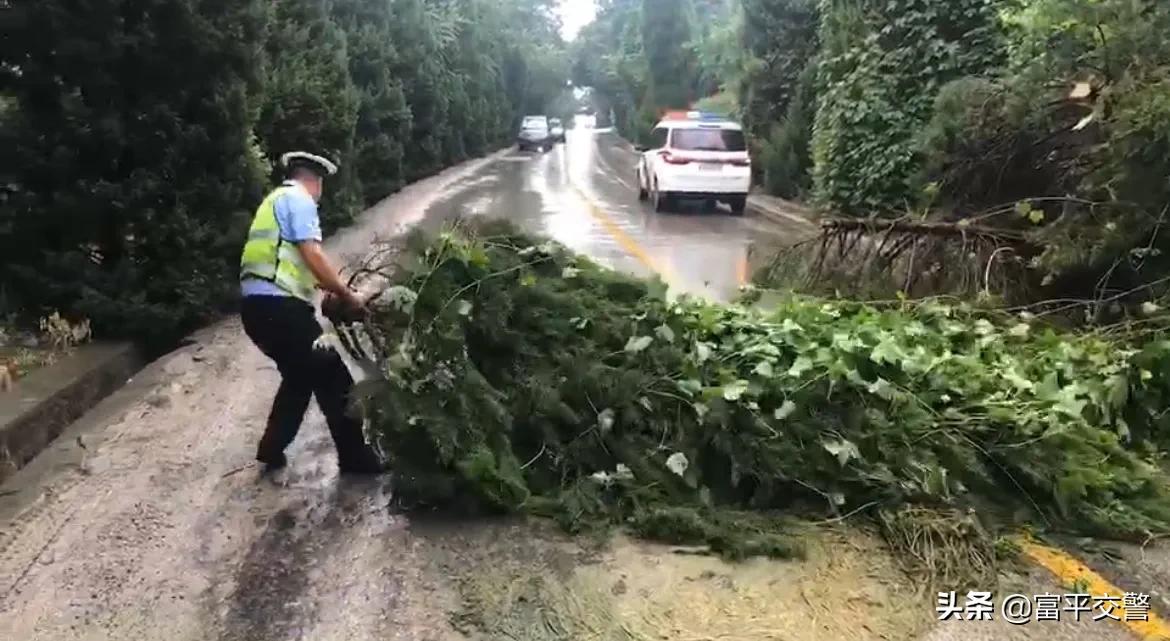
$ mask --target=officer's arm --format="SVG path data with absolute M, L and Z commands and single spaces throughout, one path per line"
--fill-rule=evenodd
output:
M 296 244 L 304 262 L 315 277 L 320 287 L 341 297 L 352 305 L 361 306 L 361 302 L 347 285 L 341 279 L 339 273 L 325 253 L 321 245 L 322 235 L 318 213 L 317 204 L 306 195 L 291 195 L 278 204 L 278 216 L 282 213 L 286 213 L 290 240 Z
M 306 240 L 297 244 L 298 249 L 306 265 L 316 278 L 320 288 L 340 296 L 348 302 L 356 306 L 361 306 L 362 302 L 341 278 L 338 271 L 334 266 L 324 251 L 319 241 L 313 240 Z

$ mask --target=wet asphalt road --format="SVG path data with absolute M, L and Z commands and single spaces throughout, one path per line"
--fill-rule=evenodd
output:
M 577 130 L 568 132 L 567 142 L 546 153 L 513 151 L 460 183 L 455 191 L 431 204 L 427 218 L 436 222 L 454 215 L 485 215 L 509 218 L 529 229 L 551 237 L 609 267 L 642 276 L 659 275 L 677 291 L 723 301 L 732 298 L 749 279 L 749 253 L 753 247 L 771 246 L 808 237 L 810 227 L 748 214 L 737 218 L 724 205 L 709 209 L 702 203 L 685 203 L 674 213 L 654 213 L 648 203 L 638 201 L 634 171 L 636 156 L 614 134 L 603 131 Z
M 559 578 L 593 554 L 534 534 L 534 529 L 516 523 L 453 522 L 404 517 L 388 509 L 392 491 L 384 480 L 353 481 L 339 478 L 324 421 L 314 407 L 290 453 L 291 468 L 271 478 L 262 477 L 250 459 L 279 376 L 272 365 L 244 337 L 237 321 L 231 319 L 195 334 L 188 344 L 140 371 L 126 387 L 74 424 L 53 446 L 0 487 L 0 641 L 292 641 L 388 640 L 437 641 L 466 638 L 450 615 L 460 609 L 461 571 L 536 566 Z M 783 242 L 808 231 L 761 218 L 695 210 L 653 214 L 632 189 L 632 155 L 605 133 L 571 132 L 568 143 L 546 154 L 504 152 L 411 186 L 367 212 L 360 223 L 330 241 L 331 250 L 347 258 L 361 257 L 374 239 L 394 236 L 415 225 L 434 229 L 459 216 L 504 215 L 616 268 L 638 274 L 661 273 L 677 290 L 718 299 L 730 298 L 746 279 L 746 259 L 753 244 Z M 764 585 L 799 586 L 799 596 L 779 596 L 764 607 L 731 579 L 704 592 L 787 620 L 775 636 L 720 634 L 719 639 L 918 639 L 931 620 L 932 598 L 906 595 L 913 589 L 874 545 L 853 543 L 821 557 L 821 565 L 745 566 Z M 636 554 L 647 586 L 648 597 L 730 569 L 706 567 L 693 575 L 653 575 L 672 555 L 650 552 Z M 1076 630 L 1011 638 L 1124 639 L 1115 628 L 1097 628 L 1090 635 Z M 937 628 L 929 639 L 991 639 L 969 627 Z M 839 603 L 848 601 L 849 618 L 834 614 Z M 907 614 L 890 618 L 896 601 Z M 826 596 L 810 602 L 805 591 Z

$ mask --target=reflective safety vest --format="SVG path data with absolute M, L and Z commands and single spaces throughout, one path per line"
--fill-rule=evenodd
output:
M 317 281 L 305 263 L 296 245 L 281 237 L 275 209 L 276 200 L 281 196 L 302 188 L 297 185 L 285 185 L 272 191 L 259 206 L 256 212 L 242 253 L 240 278 L 265 280 L 273 283 L 293 296 L 312 303 Z

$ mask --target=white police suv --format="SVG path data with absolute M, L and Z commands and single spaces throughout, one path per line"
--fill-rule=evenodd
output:
M 722 201 L 728 204 L 735 215 L 742 215 L 751 183 L 751 163 L 743 130 L 740 125 L 720 115 L 696 111 L 668 113 L 652 131 L 650 145 L 637 147 L 641 154 L 637 167 L 637 176 L 640 200 L 652 200 L 655 211 L 671 210 L 679 199 L 698 199 Z

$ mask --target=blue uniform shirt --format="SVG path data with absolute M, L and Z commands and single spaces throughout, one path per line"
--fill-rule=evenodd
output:
M 305 189 L 294 181 L 286 181 L 284 185 L 297 187 L 277 198 L 274 204 L 275 215 L 281 238 L 287 242 L 297 243 L 309 240 L 322 241 L 322 235 L 317 204 Z M 252 278 L 241 281 L 241 292 L 243 296 L 292 296 L 289 292 L 270 282 Z

